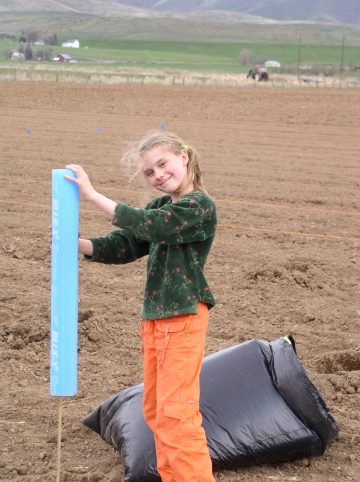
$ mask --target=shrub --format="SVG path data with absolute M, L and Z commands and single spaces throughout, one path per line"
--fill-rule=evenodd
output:
M 30 44 L 29 42 L 26 46 L 24 54 L 25 55 L 25 59 L 28 60 L 32 60 L 33 56 L 32 49 Z
M 35 31 L 30 31 L 27 36 L 28 40 L 29 43 L 33 43 L 39 40 L 39 36 L 37 32 Z
M 252 52 L 247 49 L 243 49 L 240 53 L 239 58 L 239 63 L 244 66 L 247 66 L 252 64 L 253 62 L 253 56 Z
M 2 51 L 2 54 L 5 60 L 10 60 L 14 52 L 13 51 L 11 48 L 12 47 L 4 47 Z

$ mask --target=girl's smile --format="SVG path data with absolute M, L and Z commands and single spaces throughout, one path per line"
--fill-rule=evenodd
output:
M 193 191 L 193 184 L 189 182 L 187 167 L 189 160 L 186 150 L 182 150 L 180 154 L 176 154 L 160 147 L 151 150 L 144 154 L 142 168 L 144 174 L 152 186 L 158 190 L 170 194 L 173 202 L 179 200 L 183 195 Z
M 162 186 L 166 184 L 172 177 L 173 176 L 169 176 L 168 179 L 165 180 L 160 182 L 159 185 Z

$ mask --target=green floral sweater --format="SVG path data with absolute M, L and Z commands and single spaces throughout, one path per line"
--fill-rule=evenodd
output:
M 204 275 L 204 266 L 214 238 L 217 220 L 215 202 L 201 191 L 196 191 L 182 197 L 179 201 L 172 204 L 170 194 L 152 200 L 144 209 L 137 209 L 121 203 L 116 205 L 112 223 L 120 228 L 103 237 L 90 239 L 93 245 L 93 256 L 87 258 L 92 261 L 113 264 L 125 264 L 149 254 L 147 265 L 147 279 L 144 294 L 143 307 L 140 314 L 143 318 L 151 320 L 185 314 L 196 313 L 199 300 L 211 306 L 216 304 Z

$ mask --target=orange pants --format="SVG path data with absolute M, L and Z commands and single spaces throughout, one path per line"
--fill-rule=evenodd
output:
M 200 302 L 198 306 L 198 314 L 183 315 L 157 320 L 146 320 L 142 326 L 141 331 L 143 342 L 144 366 L 144 390 L 143 409 L 145 420 L 154 433 L 157 459 L 157 468 L 163 482 L 214 482 L 211 459 L 208 451 L 205 433 L 201 425 L 202 417 L 199 411 L 199 400 L 200 394 L 199 377 L 203 358 L 208 320 L 208 306 Z

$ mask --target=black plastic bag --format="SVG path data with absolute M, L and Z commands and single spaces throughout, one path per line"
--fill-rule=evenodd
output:
M 296 355 L 295 343 L 290 335 L 271 342 L 253 340 L 226 349 L 204 358 L 200 377 L 201 393 L 200 406 L 209 449 L 214 469 L 229 469 L 252 464 L 286 461 L 322 455 L 328 445 L 338 434 L 339 428 L 317 389 L 310 380 Z M 155 446 L 152 433 L 146 424 L 142 412 L 143 383 L 114 395 L 99 406 L 82 423 L 98 433 L 107 443 L 116 446 L 122 457 L 125 471 L 125 482 L 161 482 L 156 467 Z

